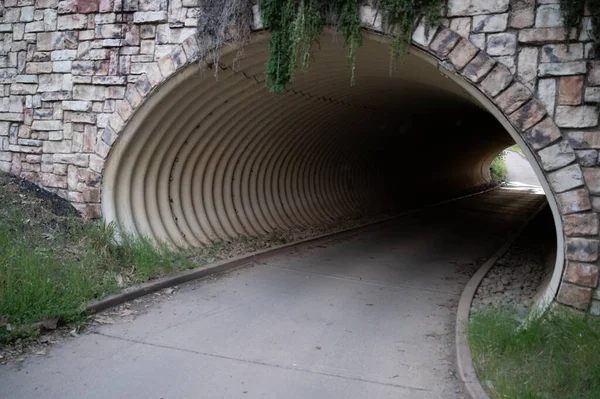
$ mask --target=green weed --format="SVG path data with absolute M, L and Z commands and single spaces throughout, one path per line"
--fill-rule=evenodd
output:
M 535 320 L 525 327 L 521 326 L 509 310 L 490 309 L 474 314 L 471 318 L 468 328 L 468 338 L 479 379 L 493 398 L 585 399 L 600 398 L 600 320 L 588 319 L 569 313 L 556 313 L 551 316 Z

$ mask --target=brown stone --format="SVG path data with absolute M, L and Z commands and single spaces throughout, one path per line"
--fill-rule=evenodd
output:
M 501 64 L 498 64 L 487 76 L 479 85 L 484 92 L 491 97 L 495 97 L 511 83 L 513 79 L 513 75 L 508 68 Z
M 509 118 L 512 124 L 521 132 L 526 130 L 532 127 L 538 122 L 546 115 L 546 111 L 544 106 L 536 100 L 534 98 L 512 114 L 511 114 Z
M 510 114 L 516 110 L 532 97 L 531 91 L 522 84 L 517 82 L 516 82 L 500 95 L 496 99 L 496 103 L 505 114 Z
M 579 238 L 567 238 L 566 243 L 567 252 L 566 256 L 568 260 L 586 262 L 594 262 L 598 260 L 598 249 L 599 241 L 595 239 Z
M 559 292 L 557 296 L 557 300 L 561 303 L 580 309 L 587 309 L 590 303 L 592 296 L 593 290 L 588 287 L 582 287 L 571 284 L 567 282 L 563 282 L 560 287 Z
M 446 57 L 455 46 L 461 38 L 457 33 L 449 29 L 445 28 L 440 30 L 430 45 L 430 49 L 440 57 Z
M 594 213 L 586 213 L 582 214 L 577 214 L 565 215 L 563 220 L 564 222 L 564 231 L 567 236 L 594 236 L 598 234 L 599 226 L 598 216 Z
M 559 89 L 559 104 L 566 105 L 577 105 L 581 104 L 582 100 L 584 77 L 582 76 L 567 76 L 560 78 Z
M 591 194 L 596 195 L 600 194 L 600 168 L 582 168 L 584 179 L 588 188 Z
M 452 63 L 456 70 L 460 70 L 464 68 L 467 64 L 467 63 L 473 59 L 479 50 L 472 44 L 467 40 L 461 39 L 449 55 L 449 59 Z
M 463 71 L 463 76 L 474 83 L 478 82 L 495 66 L 495 61 L 487 55 L 481 50 L 468 64 Z
M 568 261 L 564 277 L 564 280 L 569 282 L 575 284 L 587 287 L 594 288 L 597 286 L 598 282 L 599 271 L 597 266 L 595 265 L 577 262 L 572 262 Z
M 554 123 L 551 118 L 546 118 L 523 134 L 524 137 L 534 150 L 542 149 L 560 138 L 561 138 L 561 133 L 558 127 Z
M 591 208 L 590 198 L 588 192 L 584 189 L 578 189 L 576 190 L 568 191 L 557 195 L 557 200 L 562 214 L 565 215 L 578 212 L 590 210 Z

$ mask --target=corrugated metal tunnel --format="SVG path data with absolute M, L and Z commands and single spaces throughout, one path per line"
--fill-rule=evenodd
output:
M 389 50 L 388 45 L 368 37 L 359 51 L 356 68 L 357 86 L 349 86 L 350 73 L 340 39 L 325 34 L 308 73 L 299 72 L 293 85 L 283 94 L 269 93 L 264 82 L 264 67 L 267 59 L 268 34 L 260 34 L 248 46 L 234 71 L 231 67 L 233 55 L 224 56 L 217 80 L 209 70 L 201 74 L 197 66 L 189 67 L 167 82 L 141 107 L 116 143 L 109 157 L 103 185 L 103 212 L 107 221 L 116 221 L 129 231 L 183 246 L 199 246 L 217 240 L 227 240 L 246 235 L 253 236 L 300 226 L 316 225 L 343 218 L 394 212 L 449 197 L 489 181 L 489 163 L 501 151 L 514 142 L 495 118 L 477 105 L 466 92 L 444 76 L 432 65 L 413 55 L 404 58 L 391 77 L 389 71 Z

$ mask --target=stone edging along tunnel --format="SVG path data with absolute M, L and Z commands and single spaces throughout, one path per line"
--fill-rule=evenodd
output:
M 0 168 L 21 176 L 68 198 L 84 213 L 121 224 L 125 229 L 182 246 L 197 246 L 247 235 L 258 235 L 280 229 L 317 225 L 359 214 L 387 214 L 453 196 L 490 181 L 488 166 L 496 154 L 516 141 L 538 174 L 554 216 L 557 231 L 557 262 L 545 299 L 600 314 L 600 301 L 596 301 L 598 246 L 597 194 L 600 190 L 597 162 L 597 102 L 600 66 L 583 54 L 592 38 L 582 36 L 570 44 L 574 50 L 566 52 L 564 29 L 520 18 L 522 12 L 537 11 L 514 9 L 506 2 L 448 1 L 448 27 L 438 27 L 426 38 L 421 24 L 414 33 L 412 50 L 390 77 L 388 41 L 369 6 L 361 7 L 364 40 L 357 57 L 355 86 L 351 88 L 342 39 L 324 33 L 308 73 L 297 73 L 295 82 L 279 95 L 269 93 L 265 86 L 268 33 L 257 29 L 236 68 L 232 68 L 234 55 L 224 51 L 217 80 L 210 71 L 198 71 L 198 40 L 180 17 L 189 7 L 178 2 L 169 8 L 117 10 L 117 2 L 80 1 L 68 10 L 52 4 L 27 7 L 7 4 L 2 17 L 2 44 L 8 55 L 0 55 L 0 105 Z M 479 31 L 474 21 L 487 18 L 504 20 L 503 28 Z M 58 21 L 29 26 L 39 15 L 58 14 Z M 579 98 L 563 98 L 561 87 L 578 87 Z M 18 25 L 25 24 L 26 35 L 15 34 Z M 116 11 L 125 15 L 117 22 Z

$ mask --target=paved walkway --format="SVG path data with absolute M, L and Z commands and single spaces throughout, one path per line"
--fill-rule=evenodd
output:
M 509 149 L 505 151 L 506 155 L 505 159 L 508 171 L 506 179 L 507 182 L 516 183 L 520 183 L 529 185 L 540 186 L 539 181 L 531 165 L 524 155 Z
M 151 304 L 135 317 L 126 317 L 55 346 L 46 357 L 33 357 L 18 365 L 0 366 L 0 398 L 112 398 L 287 398 L 437 398 L 450 399 L 464 397 L 454 373 L 454 331 L 455 307 L 475 262 L 492 254 L 518 225 L 543 201 L 543 197 L 525 191 L 502 189 L 404 217 L 389 228 L 314 247 L 291 256 L 285 256 L 217 278 L 183 286 L 165 299 Z

